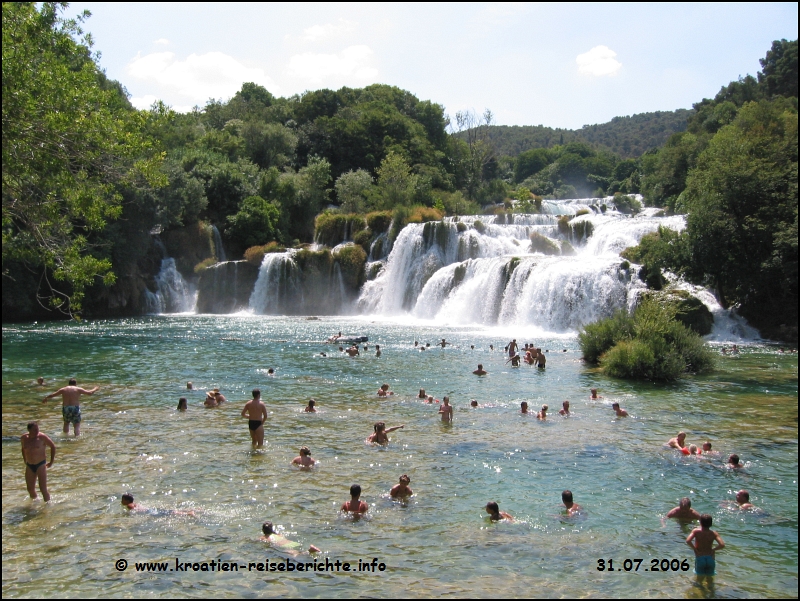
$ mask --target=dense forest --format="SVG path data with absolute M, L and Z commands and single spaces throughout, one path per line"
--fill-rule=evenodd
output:
M 562 198 L 617 194 L 618 206 L 635 212 L 637 205 L 622 194 L 643 192 L 647 204 L 690 213 L 688 229 L 676 242 L 663 236 L 632 251 L 645 266 L 647 280 L 657 287 L 661 268 L 678 271 L 693 281 L 712 282 L 724 301 L 748 308 L 769 301 L 772 308 L 796 299 L 797 145 L 797 42 L 777 41 L 762 62 L 763 71 L 724 87 L 714 99 L 701 101 L 690 111 L 636 115 L 572 132 L 545 128 L 497 128 L 490 113 L 446 115 L 442 106 L 390 85 L 312 91 L 286 98 L 275 97 L 263 87 L 247 82 L 229 101 L 215 101 L 184 115 L 158 103 L 145 112 L 133 109 L 122 84 L 106 79 L 82 27 L 85 19 L 64 20 L 60 3 L 3 3 L 3 319 L 20 319 L 52 313 L 70 316 L 134 314 L 142 308 L 135 300 L 158 270 L 160 256 L 152 240 L 157 234 L 170 251 L 180 249 L 179 269 L 190 277 L 220 256 L 209 228 L 213 224 L 231 258 L 258 257 L 271 250 L 301 246 L 326 235 L 325 224 L 356 224 L 362 244 L 387 227 L 449 215 L 537 210 L 542 197 Z M 726 244 L 703 238 L 718 225 Z M 744 256 L 756 269 L 733 269 Z M 765 280 L 777 277 L 780 285 L 765 286 Z M 744 181 L 747 195 L 736 192 Z M 750 282 L 760 270 L 764 278 Z

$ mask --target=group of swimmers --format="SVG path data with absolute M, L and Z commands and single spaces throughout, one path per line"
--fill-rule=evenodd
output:
M 54 442 L 40 431 L 37 422 L 29 422 L 28 433 L 21 436 L 23 457 L 26 464 L 26 484 L 31 498 L 36 498 L 36 479 L 45 501 L 51 499 L 47 487 L 47 470 L 54 462 L 56 451 Z M 687 541 L 698 557 L 711 557 L 712 561 L 698 561 L 697 574 L 713 574 L 713 552 L 725 546 L 719 535 L 710 530 L 711 517 L 691 509 L 687 498 L 679 506 L 668 513 L 666 517 L 700 520 L 701 527 L 690 534 Z M 45 397 L 43 402 L 60 395 L 63 400 L 64 433 L 68 433 L 71 422 L 76 436 L 80 433 L 80 396 L 94 394 L 100 387 L 89 390 L 78 387 L 76 380 L 70 379 L 69 385 Z M 264 425 L 269 415 L 258 388 L 252 391 L 253 398 L 245 403 L 241 415 L 247 419 L 252 445 L 260 448 L 264 443 Z M 361 500 L 361 487 L 356 484 L 350 488 L 350 500 L 342 504 L 341 511 L 361 516 L 368 511 L 368 504 Z M 388 433 L 404 428 L 405 424 L 389 427 L 383 422 L 377 422 L 365 442 L 384 445 L 389 443 Z M 697 455 L 711 452 L 711 443 L 705 442 L 700 449 L 693 445 L 685 446 L 685 433 L 681 432 L 667 444 L 687 455 Z M 291 464 L 301 469 L 312 469 L 316 462 L 307 446 L 301 446 L 299 455 L 292 460 Z M 403 498 L 412 495 L 409 477 L 405 473 L 389 492 L 391 498 Z M 271 523 L 266 521 L 263 526 L 264 537 L 277 546 L 289 548 L 296 544 L 275 533 Z M 525 344 L 525 362 L 543 368 L 547 362 L 541 349 Z M 484 506 L 491 519 L 513 521 L 513 516 L 500 510 L 497 502 L 491 501 Z M 581 511 L 580 505 L 574 503 L 571 491 L 565 490 L 562 494 L 562 502 L 568 515 L 573 515 Z M 216 407 L 228 401 L 217 388 L 206 393 L 205 406 Z M 449 397 L 445 396 L 438 410 L 443 422 L 450 422 L 453 418 L 453 409 Z M 737 492 L 737 506 L 742 509 L 752 508 L 747 490 Z M 141 510 L 129 492 L 122 497 L 122 505 L 131 510 Z M 506 348 L 509 354 L 509 361 L 521 360 L 515 339 Z M 611 406 L 617 417 L 628 417 L 628 412 L 615 403 Z M 384 383 L 377 392 L 378 396 L 387 397 L 394 394 Z M 421 388 L 419 397 L 429 403 L 439 402 Z M 545 421 L 549 409 L 546 403 L 535 416 Z M 728 464 L 733 468 L 741 468 L 738 456 L 732 454 Z M 559 415 L 570 416 L 570 402 L 565 400 Z M 316 412 L 315 400 L 311 399 L 303 411 Z M 488 374 L 480 363 L 473 373 L 480 376 Z M 187 409 L 187 398 L 182 397 L 177 408 L 182 411 Z M 358 346 L 353 344 L 348 353 L 352 356 L 358 355 Z M 595 389 L 591 389 L 591 400 L 602 399 Z M 521 413 L 528 413 L 527 401 L 521 403 Z M 450 344 L 443 338 L 438 345 L 444 348 Z M 46 460 L 46 448 L 50 448 L 50 462 Z M 470 404 L 474 408 L 479 406 L 474 398 Z M 376 355 L 380 357 L 380 347 L 376 344 Z M 193 390 L 193 384 L 189 382 L 186 389 Z M 318 550 L 312 545 L 308 550 Z M 275 371 L 270 368 L 270 376 Z

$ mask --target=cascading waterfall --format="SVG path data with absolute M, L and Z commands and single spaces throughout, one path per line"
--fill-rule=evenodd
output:
M 451 324 L 489 324 L 533 326 L 552 332 L 574 331 L 582 325 L 611 314 L 614 310 L 632 307 L 645 287 L 632 267 L 624 268 L 619 253 L 625 248 L 638 244 L 642 236 L 662 226 L 677 230 L 684 228 L 684 217 L 658 217 L 650 209 L 635 217 L 621 215 L 608 206 L 603 209 L 597 204 L 600 199 L 580 199 L 568 201 L 544 201 L 541 215 L 477 216 L 407 226 L 398 236 L 382 271 L 364 286 L 358 301 L 359 312 L 396 315 L 404 312 L 416 317 Z M 530 235 L 535 233 L 546 238 L 549 254 L 531 251 Z
M 217 227 L 211 224 L 211 229 L 213 237 L 214 250 L 215 254 L 215 258 L 217 262 L 223 262 L 227 261 L 226 255 L 224 249 L 220 233 Z
M 193 312 L 197 296 L 196 292 L 183 278 L 177 269 L 173 258 L 166 257 L 162 259 L 160 271 L 154 278 L 156 289 L 155 293 L 145 288 L 145 302 L 146 312 L 156 314 Z
M 249 306 L 252 311 L 259 314 L 283 314 L 292 313 L 291 305 L 301 293 L 300 270 L 293 257 L 293 252 L 289 251 L 285 253 L 269 253 L 265 255 L 260 268 L 258 277 L 249 301 Z

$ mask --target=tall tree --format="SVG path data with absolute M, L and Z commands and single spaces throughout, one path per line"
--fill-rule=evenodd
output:
M 155 183 L 161 179 L 158 166 L 161 156 L 141 132 L 149 115 L 130 110 L 126 99 L 121 99 L 119 87 L 108 85 L 91 52 L 91 39 L 82 32 L 80 25 L 88 15 L 88 11 L 76 20 L 63 19 L 64 3 L 15 3 L 2 3 L 2 55 L 2 250 L 4 279 L 10 276 L 9 265 L 22 263 L 41 274 L 40 295 L 49 299 L 49 304 L 71 314 L 78 310 L 85 287 L 99 277 L 109 284 L 115 279 L 110 261 L 93 254 L 86 238 L 120 213 L 122 198 L 118 188 L 143 183 L 142 176 Z

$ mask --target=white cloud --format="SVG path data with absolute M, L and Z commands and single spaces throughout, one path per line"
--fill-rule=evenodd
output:
M 138 55 L 127 65 L 126 70 L 128 75 L 156 88 L 155 92 L 163 98 L 171 98 L 170 104 L 191 107 L 195 105 L 203 106 L 209 98 L 228 99 L 236 93 L 244 82 L 253 82 L 262 85 L 275 94 L 280 94 L 277 85 L 262 69 L 247 67 L 232 57 L 220 52 L 211 52 L 201 55 L 191 54 L 184 60 L 178 60 L 173 52 L 158 52 L 143 56 Z M 139 102 L 151 104 L 153 96 L 148 94 L 130 100 L 137 107 Z
M 595 47 L 583 54 L 578 55 L 576 59 L 579 73 L 585 75 L 598 76 L 612 76 L 617 74 L 622 64 L 614 58 L 618 55 L 606 46 L 601 45 Z
M 308 42 L 313 42 L 341 37 L 354 31 L 356 24 L 352 22 L 340 19 L 337 23 L 330 23 L 322 25 L 314 25 L 304 30 L 302 40 Z
M 373 65 L 373 51 L 366 45 L 351 46 L 336 54 L 328 54 L 308 52 L 290 57 L 287 70 L 289 76 L 297 79 L 301 79 L 311 84 L 320 85 L 330 80 L 334 80 L 338 83 L 345 81 L 355 83 L 362 83 L 374 80 L 378 75 L 378 70 Z
M 154 45 L 169 45 L 169 40 L 165 38 L 160 38 L 160 39 L 153 41 Z

